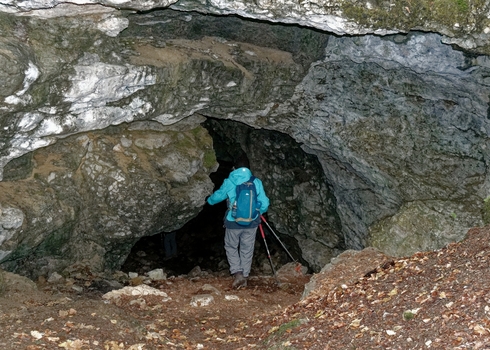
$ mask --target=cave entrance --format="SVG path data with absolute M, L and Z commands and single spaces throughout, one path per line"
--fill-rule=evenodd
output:
M 141 275 L 154 269 L 162 268 L 168 276 L 175 276 L 187 274 L 198 266 L 202 271 L 225 276 L 229 275 L 229 268 L 224 247 L 224 234 L 223 219 L 226 209 L 226 201 L 211 206 L 206 204 L 197 216 L 175 232 L 175 241 L 177 248 L 177 255 L 170 258 L 166 256 L 165 245 L 165 236 L 168 232 L 162 232 L 152 236 L 142 237 L 133 247 L 121 269 L 125 272 L 135 272 Z M 214 190 L 218 189 L 232 170 L 234 162 L 231 153 L 242 152 L 237 145 L 231 147 L 225 135 L 209 130 L 213 137 L 215 149 L 219 166 L 216 172 L 212 173 L 210 177 L 214 184 Z M 271 274 L 272 270 L 263 238 L 257 229 L 254 257 L 251 274 Z M 288 257 L 279 244 L 264 226 L 268 248 L 275 268 L 288 262 Z M 204 123 L 205 128 L 211 129 L 209 124 Z M 214 123 L 214 128 L 218 124 Z
M 133 247 L 121 270 L 125 272 L 135 272 L 141 275 L 154 269 L 162 268 L 168 276 L 175 276 L 187 274 L 198 266 L 203 271 L 228 277 L 228 265 L 224 248 L 224 238 L 223 217 L 226 210 L 226 202 L 222 202 L 213 206 L 205 205 L 199 214 L 176 232 L 175 237 L 177 248 L 177 255 L 170 258 L 166 257 L 165 246 L 165 231 L 152 236 L 142 237 Z M 252 268 L 252 274 L 268 274 L 272 272 L 264 243 L 258 230 L 257 235 L 254 258 Z M 217 171 L 209 175 L 217 190 L 232 169 L 233 163 L 227 161 L 219 160 L 220 165 Z M 268 247 L 275 264 L 285 263 L 286 257 L 280 250 L 277 242 L 273 242 L 273 237 L 266 233 Z
M 273 265 L 277 269 L 291 260 L 287 251 L 311 271 L 318 270 L 343 248 L 343 241 L 337 233 L 341 232 L 333 195 L 329 192 L 323 172 L 316 156 L 306 154 L 296 142 L 286 134 L 268 130 L 257 130 L 239 122 L 209 118 L 202 124 L 213 138 L 213 145 L 219 165 L 217 171 L 209 175 L 217 190 L 231 171 L 235 160 L 245 153 L 249 159 L 251 171 L 262 180 L 271 204 L 268 214 L 273 217 L 268 221 L 281 241 L 274 236 L 264 224 L 266 240 Z M 140 239 L 134 246 L 122 268 L 126 272 L 136 272 L 141 274 L 162 267 L 169 276 L 187 274 L 198 265 L 201 270 L 228 276 L 229 272 L 224 246 L 224 236 L 223 219 L 226 209 L 226 201 L 213 206 L 205 205 L 199 214 L 176 232 L 177 256 L 165 260 L 165 232 Z M 271 274 L 272 270 L 265 245 L 258 229 L 251 274 Z M 329 240 L 329 246 L 314 241 L 307 236 L 310 232 L 321 240 Z M 304 250 L 311 255 L 309 260 L 303 257 Z M 276 227 L 274 219 L 282 223 Z M 310 265 L 312 260 L 317 266 Z

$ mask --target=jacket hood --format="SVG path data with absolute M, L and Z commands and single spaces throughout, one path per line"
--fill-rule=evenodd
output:
M 252 173 L 249 169 L 245 167 L 242 167 L 235 170 L 230 173 L 229 178 L 235 185 L 238 185 L 243 183 L 249 180 L 252 175 Z

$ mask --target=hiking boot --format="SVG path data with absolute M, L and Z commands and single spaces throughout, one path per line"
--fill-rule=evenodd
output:
M 232 284 L 232 288 L 237 289 L 248 286 L 247 285 L 247 279 L 244 277 L 242 272 L 238 272 L 234 274 L 235 278 Z

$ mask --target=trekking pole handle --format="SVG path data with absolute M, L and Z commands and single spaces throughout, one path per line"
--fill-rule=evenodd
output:
M 264 220 L 262 221 L 267 222 L 262 214 L 260 216 L 261 220 Z

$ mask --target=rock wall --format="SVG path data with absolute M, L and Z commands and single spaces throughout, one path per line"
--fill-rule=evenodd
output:
M 391 255 L 408 255 L 416 251 L 437 249 L 450 242 L 462 239 L 470 227 L 482 224 L 482 208 L 489 189 L 487 166 L 488 160 L 488 87 L 486 79 L 489 69 L 487 56 L 474 56 L 444 45 L 439 34 L 412 33 L 402 36 L 343 38 L 330 37 L 325 50 L 325 57 L 312 64 L 308 73 L 287 102 L 278 105 L 270 111 L 266 128 L 287 133 L 302 145 L 303 151 L 316 155 L 322 164 L 326 183 L 330 185 L 336 200 L 335 207 L 341 222 L 341 235 L 347 248 L 358 249 L 372 245 Z M 279 226 L 288 220 L 280 220 Z
M 349 34 L 354 35 L 407 33 L 413 30 L 421 30 L 427 32 L 437 32 L 445 35 L 444 42 L 454 43 L 464 48 L 489 53 L 490 21 L 488 14 L 490 10 L 490 2 L 486 0 L 457 0 L 441 0 L 437 1 L 415 0 L 407 4 L 405 0 L 394 0 L 389 2 L 336 0 L 307 0 L 298 2 L 293 0 L 259 1 L 235 0 L 205 1 L 199 0 L 106 0 L 78 1 L 54 0 L 27 0 L 22 2 L 7 1 L 0 4 L 0 11 L 8 13 L 16 13 L 46 17 L 66 16 L 81 13 L 98 12 L 103 5 L 104 12 L 112 12 L 111 8 L 143 11 L 168 7 L 181 11 L 196 11 L 202 13 L 218 15 L 236 15 L 246 18 L 278 23 L 295 24 L 341 35 Z M 97 28 L 115 37 L 125 22 L 115 12 L 104 16 L 102 21 L 97 23 Z M 74 4 L 85 4 L 82 8 Z
M 407 36 L 343 38 L 330 38 L 324 59 L 316 62 L 290 101 L 274 110 L 272 119 L 279 121 L 277 129 L 287 131 L 309 151 L 317 155 L 322 163 L 326 177 L 333 187 L 348 247 L 357 249 L 372 244 L 395 255 L 409 254 L 417 250 L 433 249 L 455 239 L 462 239 L 469 227 L 481 224 L 481 208 L 488 189 L 488 103 L 489 89 L 485 78 L 489 71 L 487 56 L 472 57 L 443 44 L 439 35 L 414 33 Z M 401 225 L 396 218 L 391 217 L 397 213 L 406 217 L 411 226 Z M 438 237 L 437 243 L 427 243 L 427 236 Z M 432 221 L 431 226 L 424 226 L 424 219 Z M 401 236 L 409 240 L 400 245 Z

